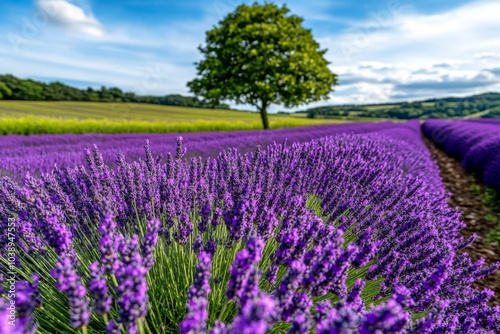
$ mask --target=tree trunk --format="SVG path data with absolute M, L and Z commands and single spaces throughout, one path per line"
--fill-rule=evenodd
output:
M 263 125 L 264 130 L 270 129 L 269 128 L 269 122 L 267 112 L 267 108 L 266 104 L 263 104 L 262 108 L 260 109 L 260 113 Z

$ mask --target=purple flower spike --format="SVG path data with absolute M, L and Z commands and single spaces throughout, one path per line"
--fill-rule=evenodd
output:
M 385 333 L 392 333 L 396 334 L 405 332 L 405 327 L 409 324 L 411 317 L 409 313 L 404 311 L 403 307 L 393 299 L 390 299 L 386 305 L 377 306 L 372 310 L 366 312 L 358 328 L 360 334 Z
M 241 312 L 234 320 L 231 328 L 228 333 L 235 334 L 265 334 L 272 326 L 275 321 L 276 313 L 274 300 L 270 297 L 266 295 L 263 295 L 253 300 L 248 300 L 246 304 L 242 307 Z
M 322 312 L 317 315 L 321 320 L 317 324 L 316 329 L 316 333 L 319 334 L 341 333 L 344 334 L 353 333 L 356 326 L 359 320 L 359 315 L 355 312 L 349 308 L 343 307 L 339 307 L 337 308 L 323 309 Z
M 213 327 L 210 332 L 210 334 L 224 334 L 228 333 L 228 330 L 226 324 L 217 320 L 216 320 Z
M 361 279 L 357 279 L 354 284 L 354 285 L 349 294 L 346 301 L 346 305 L 357 312 L 359 312 L 364 309 L 364 304 L 363 300 L 361 296 L 363 289 L 365 285 L 365 281 Z
M 155 218 L 147 222 L 147 231 L 142 241 L 142 253 L 144 265 L 148 271 L 154 264 L 154 252 L 158 239 L 158 235 L 160 228 L 161 224 L 160 220 Z
M 12 332 L 32 334 L 37 333 L 37 323 L 35 319 L 34 310 L 42 305 L 41 297 L 38 288 L 39 276 L 35 274 L 33 277 L 33 281 L 32 283 L 25 281 L 19 281 L 15 283 L 15 294 L 14 298 L 16 315 L 15 322 L 17 328 L 12 328 Z M 3 321 L 9 319 L 7 316 L 0 321 Z M 8 306 L 12 306 L 11 302 Z
M 211 277 L 211 258 L 209 253 L 203 252 L 199 254 L 198 259 L 199 260 L 196 271 L 196 275 L 193 284 L 188 291 L 188 304 L 187 306 L 188 312 L 185 319 L 181 322 L 179 326 L 181 333 L 185 334 L 192 333 L 207 333 L 208 307 L 208 296 L 211 290 L 209 282 Z
M 90 272 L 89 291 L 93 295 L 95 303 L 94 307 L 95 313 L 102 316 L 109 313 L 111 307 L 112 299 L 108 294 L 108 287 L 105 275 L 105 269 L 97 262 L 93 262 L 89 268 Z
M 302 274 L 306 269 L 305 265 L 299 261 L 294 261 L 291 266 L 287 274 L 281 282 L 278 290 L 277 288 L 275 297 L 279 301 L 280 315 L 282 321 L 289 321 L 297 311 L 303 314 L 309 313 L 309 310 L 312 305 L 312 302 L 308 296 L 304 292 L 299 292 Z
M 58 261 L 55 268 L 51 273 L 52 277 L 56 280 L 56 287 L 68 297 L 69 308 L 70 312 L 70 325 L 74 328 L 80 328 L 88 325 L 90 317 L 89 299 L 86 296 L 87 290 L 83 285 L 81 279 L 77 273 L 75 266 L 74 260 L 67 256 L 61 256 Z
M 311 322 L 305 314 L 301 312 L 298 312 L 295 316 L 293 320 L 292 319 L 291 327 L 287 334 L 298 334 L 309 333 L 312 327 L 312 323 Z
M 212 258 L 214 256 L 217 249 L 217 243 L 213 237 L 209 239 L 205 247 L 205 251 L 211 254 Z
M 121 327 L 116 321 L 112 320 L 110 320 L 106 328 L 106 334 L 121 334 Z
M 200 254 L 202 251 L 204 247 L 203 246 L 203 240 L 201 235 L 197 235 L 197 236 L 192 245 L 192 247 L 193 251 L 197 254 Z
M 118 246 L 116 238 L 116 232 L 117 226 L 111 214 L 104 214 L 104 216 L 99 227 L 99 232 L 102 236 L 99 243 L 99 249 L 101 253 L 101 262 L 105 268 L 107 273 L 114 273 L 117 269 L 119 265 L 118 260 Z
M 116 288 L 117 300 L 117 304 L 119 308 L 119 316 L 118 323 L 122 325 L 126 328 L 128 333 L 134 334 L 137 329 L 136 324 L 137 320 L 143 318 L 147 315 L 149 298 L 147 292 L 148 288 L 146 279 L 147 269 L 143 264 L 143 259 L 139 252 L 138 235 L 134 235 L 131 239 L 120 238 L 119 250 L 121 261 L 119 268 L 115 272 L 118 284 Z
M 264 244 L 260 238 L 251 238 L 248 242 L 246 248 L 238 252 L 233 263 L 230 268 L 230 278 L 228 284 L 228 288 L 226 292 L 227 299 L 234 300 L 239 305 L 243 305 L 243 302 L 248 292 L 247 289 L 252 289 L 252 286 L 249 287 L 249 281 L 253 275 L 257 275 L 253 266 L 260 261 Z

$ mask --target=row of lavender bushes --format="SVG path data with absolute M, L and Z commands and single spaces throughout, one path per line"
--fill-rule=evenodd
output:
M 436 145 L 442 149 L 450 156 L 460 161 L 462 166 L 467 172 L 475 174 L 485 185 L 500 192 L 500 121 L 493 119 L 486 119 L 484 120 L 462 120 L 458 121 L 432 120 L 428 120 L 422 125 L 422 129 L 425 135 L 434 141 Z
M 56 165 L 61 168 L 85 164 L 84 148 L 91 148 L 97 144 L 107 166 L 114 166 L 115 158 L 118 153 L 123 153 L 128 161 L 135 161 L 144 155 L 142 147 L 148 139 L 151 143 L 151 151 L 154 156 L 175 151 L 177 134 L 86 134 L 82 135 L 66 134 L 60 135 L 4 136 L 0 142 L 0 174 L 20 179 L 28 172 L 32 175 L 50 172 Z M 192 133 L 182 134 L 185 145 L 189 147 L 188 157 L 216 157 L 223 149 L 233 147 L 238 148 L 239 152 L 244 153 L 252 151 L 259 145 L 263 147 L 275 143 L 281 143 L 287 140 L 291 142 L 304 142 L 323 137 L 343 133 L 362 133 L 382 131 L 390 131 L 391 129 L 404 127 L 414 130 L 416 122 L 405 125 L 401 123 L 382 122 L 380 123 L 355 123 L 311 126 L 287 129 L 280 129 L 268 131 L 245 131 Z
M 417 122 L 362 135 L 348 134 L 295 143 L 275 144 L 243 154 L 235 149 L 222 150 L 215 158 L 187 158 L 182 140 L 178 140 L 175 153 L 157 158 L 146 144 L 144 157 L 128 162 L 121 153 L 110 167 L 97 149 L 86 152 L 87 167 L 57 168 L 39 178 L 26 175 L 21 185 L 6 176 L 0 182 L 1 255 L 5 294 L 9 291 L 9 271 L 15 270 L 18 279 L 15 285 L 16 328 L 6 323 L 10 302 L 0 298 L 0 332 L 5 333 L 194 333 L 351 333 L 496 333 L 500 331 L 500 308 L 486 305 L 493 291 L 473 288 L 471 283 L 497 269 L 498 265 L 484 267 L 484 261 L 473 262 L 462 250 L 474 240 L 463 240 L 458 234 L 463 225 L 457 211 L 449 207 L 438 169 L 423 145 Z M 9 250 L 8 224 L 15 220 L 15 248 Z

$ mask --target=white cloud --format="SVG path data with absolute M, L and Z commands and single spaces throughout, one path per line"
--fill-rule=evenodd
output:
M 105 33 L 103 26 L 94 16 L 91 12 L 86 11 L 82 8 L 72 3 L 68 0 L 37 0 L 36 2 L 39 10 L 45 13 L 50 23 L 65 29 L 88 36 L 99 37 L 103 36 Z
M 381 24 L 372 20 L 357 23 L 349 29 L 339 34 L 318 38 L 321 46 L 329 49 L 327 56 L 332 63 L 331 69 L 338 74 L 341 86 L 332 97 L 333 103 L 348 102 L 349 98 L 340 93 L 352 92 L 352 102 L 379 102 L 455 95 L 460 96 L 496 90 L 500 88 L 500 74 L 496 69 L 500 68 L 500 35 L 500 21 L 497 16 L 500 11 L 500 1 L 475 1 L 438 14 L 418 14 L 413 9 L 402 7 Z
M 77 39 L 72 35 L 58 33 L 53 29 L 48 29 L 42 20 L 29 19 L 31 23 L 36 29 L 36 34 L 25 37 L 22 30 L 11 30 L 11 35 L 18 36 L 17 44 L 0 43 L 0 62 L 10 73 L 25 78 L 44 78 L 66 82 L 77 82 L 81 85 L 116 86 L 124 90 L 146 95 L 181 94 L 189 94 L 186 83 L 196 75 L 193 63 L 201 56 L 196 48 L 199 43 L 203 42 L 204 32 L 211 25 L 206 19 L 193 22 L 171 22 L 167 25 L 148 28 L 115 22 L 105 30 L 90 11 L 83 10 L 86 6 L 77 6 L 68 1 L 54 0 L 37 0 L 38 13 L 45 13 L 53 24 L 80 34 Z

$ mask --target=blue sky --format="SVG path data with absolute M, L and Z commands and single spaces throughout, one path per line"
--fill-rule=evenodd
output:
M 57 80 L 79 87 L 115 86 L 141 94 L 157 95 L 174 93 L 189 94 L 185 84 L 195 76 L 194 62 L 201 59 L 196 46 L 204 42 L 204 34 L 229 12 L 235 9 L 242 1 L 230 0 L 107 0 L 7 0 L 0 3 L 0 72 L 49 82 Z M 490 91 L 500 91 L 500 36 L 500 1 L 428 0 L 347 1 L 343 0 L 291 0 L 286 2 L 293 13 L 304 17 L 306 27 L 311 28 L 315 37 L 323 47 L 329 50 L 326 56 L 332 63 L 330 67 L 339 77 L 340 84 L 327 102 L 318 104 L 375 103 L 447 96 L 461 96 Z M 272 111 L 283 110 L 281 106 L 273 106 Z

